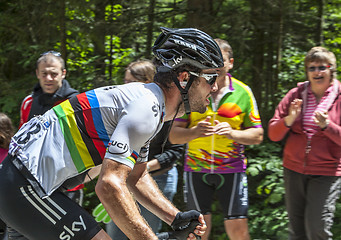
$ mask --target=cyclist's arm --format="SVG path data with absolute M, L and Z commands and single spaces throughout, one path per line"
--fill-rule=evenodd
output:
M 133 171 L 130 167 L 115 161 L 105 158 L 103 161 L 101 173 L 100 173 L 95 190 L 99 198 L 110 216 L 115 223 L 126 235 L 130 239 L 158 239 L 140 214 L 135 202 L 128 188 L 127 183 L 128 176 Z M 141 175 L 143 173 L 134 173 L 135 176 Z
M 180 211 L 163 195 L 158 186 L 150 175 L 146 170 L 146 163 L 137 163 L 128 178 L 128 182 L 129 188 L 134 195 L 137 200 L 145 207 L 169 225 L 172 223 L 176 215 Z
M 142 163 L 140 164 L 136 164 L 131 174 L 129 175 L 128 180 L 130 188 L 137 200 L 145 207 L 152 212 L 162 220 L 173 227 L 176 217 L 182 214 L 182 216 L 187 215 L 182 213 L 166 198 L 162 194 L 157 185 L 153 179 L 146 170 L 146 163 Z M 200 225 L 197 225 L 194 232 L 200 236 L 204 235 L 207 228 L 202 214 L 200 214 L 197 220 L 199 221 Z M 186 238 L 192 240 L 197 239 L 193 233 L 190 233 Z M 142 171 L 142 176 L 140 175 Z
M 84 182 L 85 183 L 89 182 L 96 178 L 99 174 L 101 170 L 101 165 L 99 165 L 95 167 L 89 170 L 89 171 L 85 177 Z

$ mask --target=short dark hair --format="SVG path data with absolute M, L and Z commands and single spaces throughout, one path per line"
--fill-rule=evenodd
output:
M 66 69 L 65 68 L 65 63 L 64 59 L 60 56 L 57 56 L 52 53 L 46 53 L 48 54 L 44 54 L 39 57 L 36 63 L 36 69 L 38 69 L 39 64 L 44 61 L 45 62 L 47 62 L 49 60 L 54 59 L 60 62 L 62 67 L 61 71 L 62 70 Z
M 162 88 L 167 89 L 171 88 L 171 85 L 181 72 L 185 72 L 191 71 L 200 73 L 202 69 L 187 64 L 181 65 L 177 68 L 173 69 L 170 69 L 166 67 L 164 67 L 160 61 L 156 59 L 154 59 L 154 63 L 157 67 L 157 71 L 154 77 L 154 82 L 158 83 Z M 167 71 L 163 71 L 161 70 L 162 68 L 167 69 Z

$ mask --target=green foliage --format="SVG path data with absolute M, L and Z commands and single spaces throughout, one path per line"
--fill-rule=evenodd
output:
M 289 37 L 285 39 L 285 46 L 289 46 L 283 50 L 282 55 L 282 65 L 281 71 L 279 74 L 279 79 L 280 79 L 278 88 L 283 89 L 287 89 L 295 86 L 297 82 L 305 81 L 305 76 L 304 71 L 305 73 L 304 64 L 304 59 L 306 52 L 301 50 L 297 47 L 291 46 L 292 41 Z
M 336 204 L 336 209 L 335 213 L 334 224 L 332 228 L 332 232 L 334 235 L 334 239 L 337 240 L 341 240 L 341 210 L 340 212 L 341 206 L 341 199 L 339 199 L 339 200 Z
M 249 146 L 247 150 L 248 156 L 248 170 L 247 168 L 249 187 L 249 227 L 252 238 L 258 239 L 284 239 L 287 235 L 287 216 L 284 205 L 284 195 L 283 172 L 282 161 L 280 156 L 282 147 L 278 144 L 274 143 L 266 142 L 258 146 Z

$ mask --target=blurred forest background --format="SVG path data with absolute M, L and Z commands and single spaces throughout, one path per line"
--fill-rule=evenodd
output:
M 132 61 L 143 58 L 152 59 L 151 46 L 160 32 L 160 25 L 172 28 L 185 27 L 196 27 L 208 33 L 215 38 L 221 38 L 229 41 L 234 51 L 235 64 L 231 75 L 251 86 L 256 98 L 265 130 L 277 104 L 287 91 L 305 79 L 303 59 L 307 51 L 313 46 L 322 45 L 335 53 L 340 67 L 341 37 L 341 0 L 173 0 L 60 0 L 56 1 L 48 0 L 0 0 L 0 111 L 7 113 L 18 127 L 20 105 L 23 98 L 31 92 L 37 80 L 35 76 L 35 63 L 40 54 L 48 50 L 60 51 L 67 63 L 67 79 L 73 87 L 82 92 L 96 87 L 122 83 L 125 67 Z M 282 143 L 269 142 L 265 131 L 265 139 L 261 145 L 248 147 L 249 168 L 248 166 L 250 204 L 249 223 L 252 239 L 287 239 L 287 217 L 283 199 L 284 193 L 281 160 Z M 215 213 L 212 239 L 217 240 L 227 239 L 223 227 L 219 206 L 215 205 Z M 86 186 L 85 207 L 90 211 L 99 203 L 93 190 L 95 183 L 90 183 Z M 333 229 L 335 239 L 341 240 L 341 201 L 339 201 Z M 174 203 L 183 211 L 182 190 L 182 179 L 180 179 Z M 181 172 L 182 162 L 178 166 Z

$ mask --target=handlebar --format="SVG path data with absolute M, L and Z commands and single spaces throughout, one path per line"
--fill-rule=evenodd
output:
M 200 225 L 200 222 L 197 220 L 191 220 L 193 221 L 189 222 L 188 226 L 184 227 L 183 230 L 179 230 L 170 232 L 164 232 L 157 234 L 159 240 L 186 240 L 189 234 L 192 233 L 194 234 L 194 229 L 195 231 L 196 226 Z M 202 238 L 199 236 L 195 235 L 197 240 L 199 240 Z

